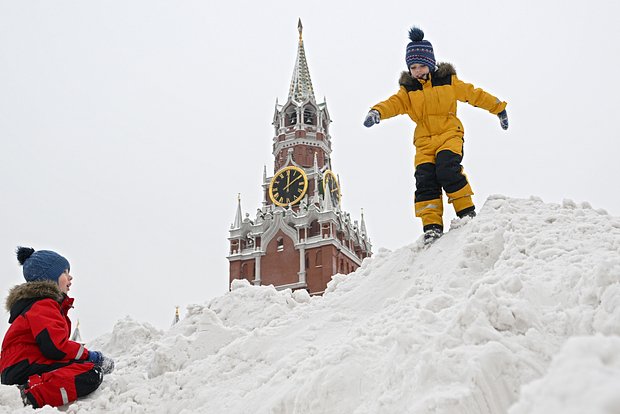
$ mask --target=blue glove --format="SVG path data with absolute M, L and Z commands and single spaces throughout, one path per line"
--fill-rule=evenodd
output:
M 377 110 L 371 109 L 367 115 L 364 122 L 364 126 L 368 127 L 368 128 L 380 122 L 380 114 Z
M 100 366 L 104 358 L 104 357 L 102 353 L 97 351 L 89 351 L 88 360 L 88 361 L 93 363 L 96 365 Z
M 507 130 L 509 125 L 508 120 L 508 118 L 506 110 L 504 109 L 503 111 L 498 114 L 498 116 L 500 120 L 500 124 L 503 130 Z
M 113 372 L 115 366 L 114 361 L 110 358 L 104 356 L 101 352 L 97 351 L 89 351 L 88 361 L 94 363 L 96 366 L 101 367 L 103 374 L 108 374 Z

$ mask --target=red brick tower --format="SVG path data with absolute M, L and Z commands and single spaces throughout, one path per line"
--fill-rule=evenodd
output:
M 347 274 L 358 268 L 364 258 L 372 254 L 363 215 L 360 222 L 351 220 L 350 215 L 341 209 L 340 177 L 331 169 L 331 137 L 329 133 L 330 118 L 326 103 L 316 103 L 305 54 L 302 36 L 302 26 L 299 20 L 299 46 L 288 98 L 283 105 L 276 104 L 273 122 L 275 133 L 273 140 L 274 176 L 268 176 L 265 168 L 263 176 L 263 203 L 254 220 L 250 220 L 249 215 L 242 219 L 241 204 L 239 200 L 236 216 L 230 230 L 229 243 L 230 283 L 235 279 L 246 279 L 256 285 L 273 285 L 277 288 L 306 289 L 311 294 L 322 294 L 334 273 Z

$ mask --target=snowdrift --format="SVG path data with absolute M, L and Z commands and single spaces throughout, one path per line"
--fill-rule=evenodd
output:
M 492 196 L 474 220 L 452 221 L 450 231 L 427 250 L 417 242 L 393 252 L 382 249 L 350 276 L 335 275 L 324 297 L 309 297 L 305 292 L 277 291 L 271 287 L 255 287 L 240 281 L 234 284 L 231 292 L 204 305 L 189 306 L 183 320 L 166 332 L 128 318 L 117 322 L 112 332 L 87 345 L 115 357 L 117 368 L 91 397 L 62 408 L 66 413 L 338 413 L 371 414 L 384 413 L 494 413 L 620 413 L 620 220 L 583 203 L 546 204 L 535 198 L 524 200 Z M 32 409 L 23 408 L 15 387 L 1 386 L 0 391 L 0 413 L 31 413 Z M 58 412 L 47 406 L 39 412 Z

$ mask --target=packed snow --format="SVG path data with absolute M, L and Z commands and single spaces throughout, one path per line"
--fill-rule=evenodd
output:
M 475 219 L 454 220 L 445 236 L 427 249 L 418 241 L 393 252 L 382 249 L 350 275 L 335 275 L 323 297 L 311 297 L 304 291 L 276 291 L 272 286 L 251 286 L 247 281 L 235 281 L 230 292 L 203 305 L 189 306 L 183 319 L 165 332 L 129 318 L 118 321 L 112 332 L 86 344 L 115 358 L 117 369 L 105 378 L 101 388 L 89 397 L 62 408 L 66 413 L 334 413 L 373 414 L 414 413 L 603 414 L 620 413 L 620 219 L 583 203 L 546 204 L 539 199 L 514 199 L 495 195 L 489 198 Z M 31 408 L 23 408 L 16 387 L 0 386 L 0 413 L 32 413 Z M 59 412 L 55 408 L 43 407 L 39 413 Z

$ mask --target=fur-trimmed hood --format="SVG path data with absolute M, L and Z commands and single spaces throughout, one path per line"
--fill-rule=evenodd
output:
M 432 73 L 432 78 L 441 78 L 449 76 L 456 75 L 456 71 L 454 67 L 451 63 L 442 62 L 437 65 L 437 69 Z M 399 85 L 407 87 L 411 87 L 418 83 L 417 79 L 413 78 L 409 71 L 402 71 L 399 81 Z
M 11 313 L 11 322 L 20 314 L 35 302 L 39 300 L 49 298 L 61 303 L 64 297 L 57 283 L 50 281 L 37 281 L 35 282 L 29 282 L 18 285 L 11 288 L 7 297 L 5 304 L 6 310 Z

